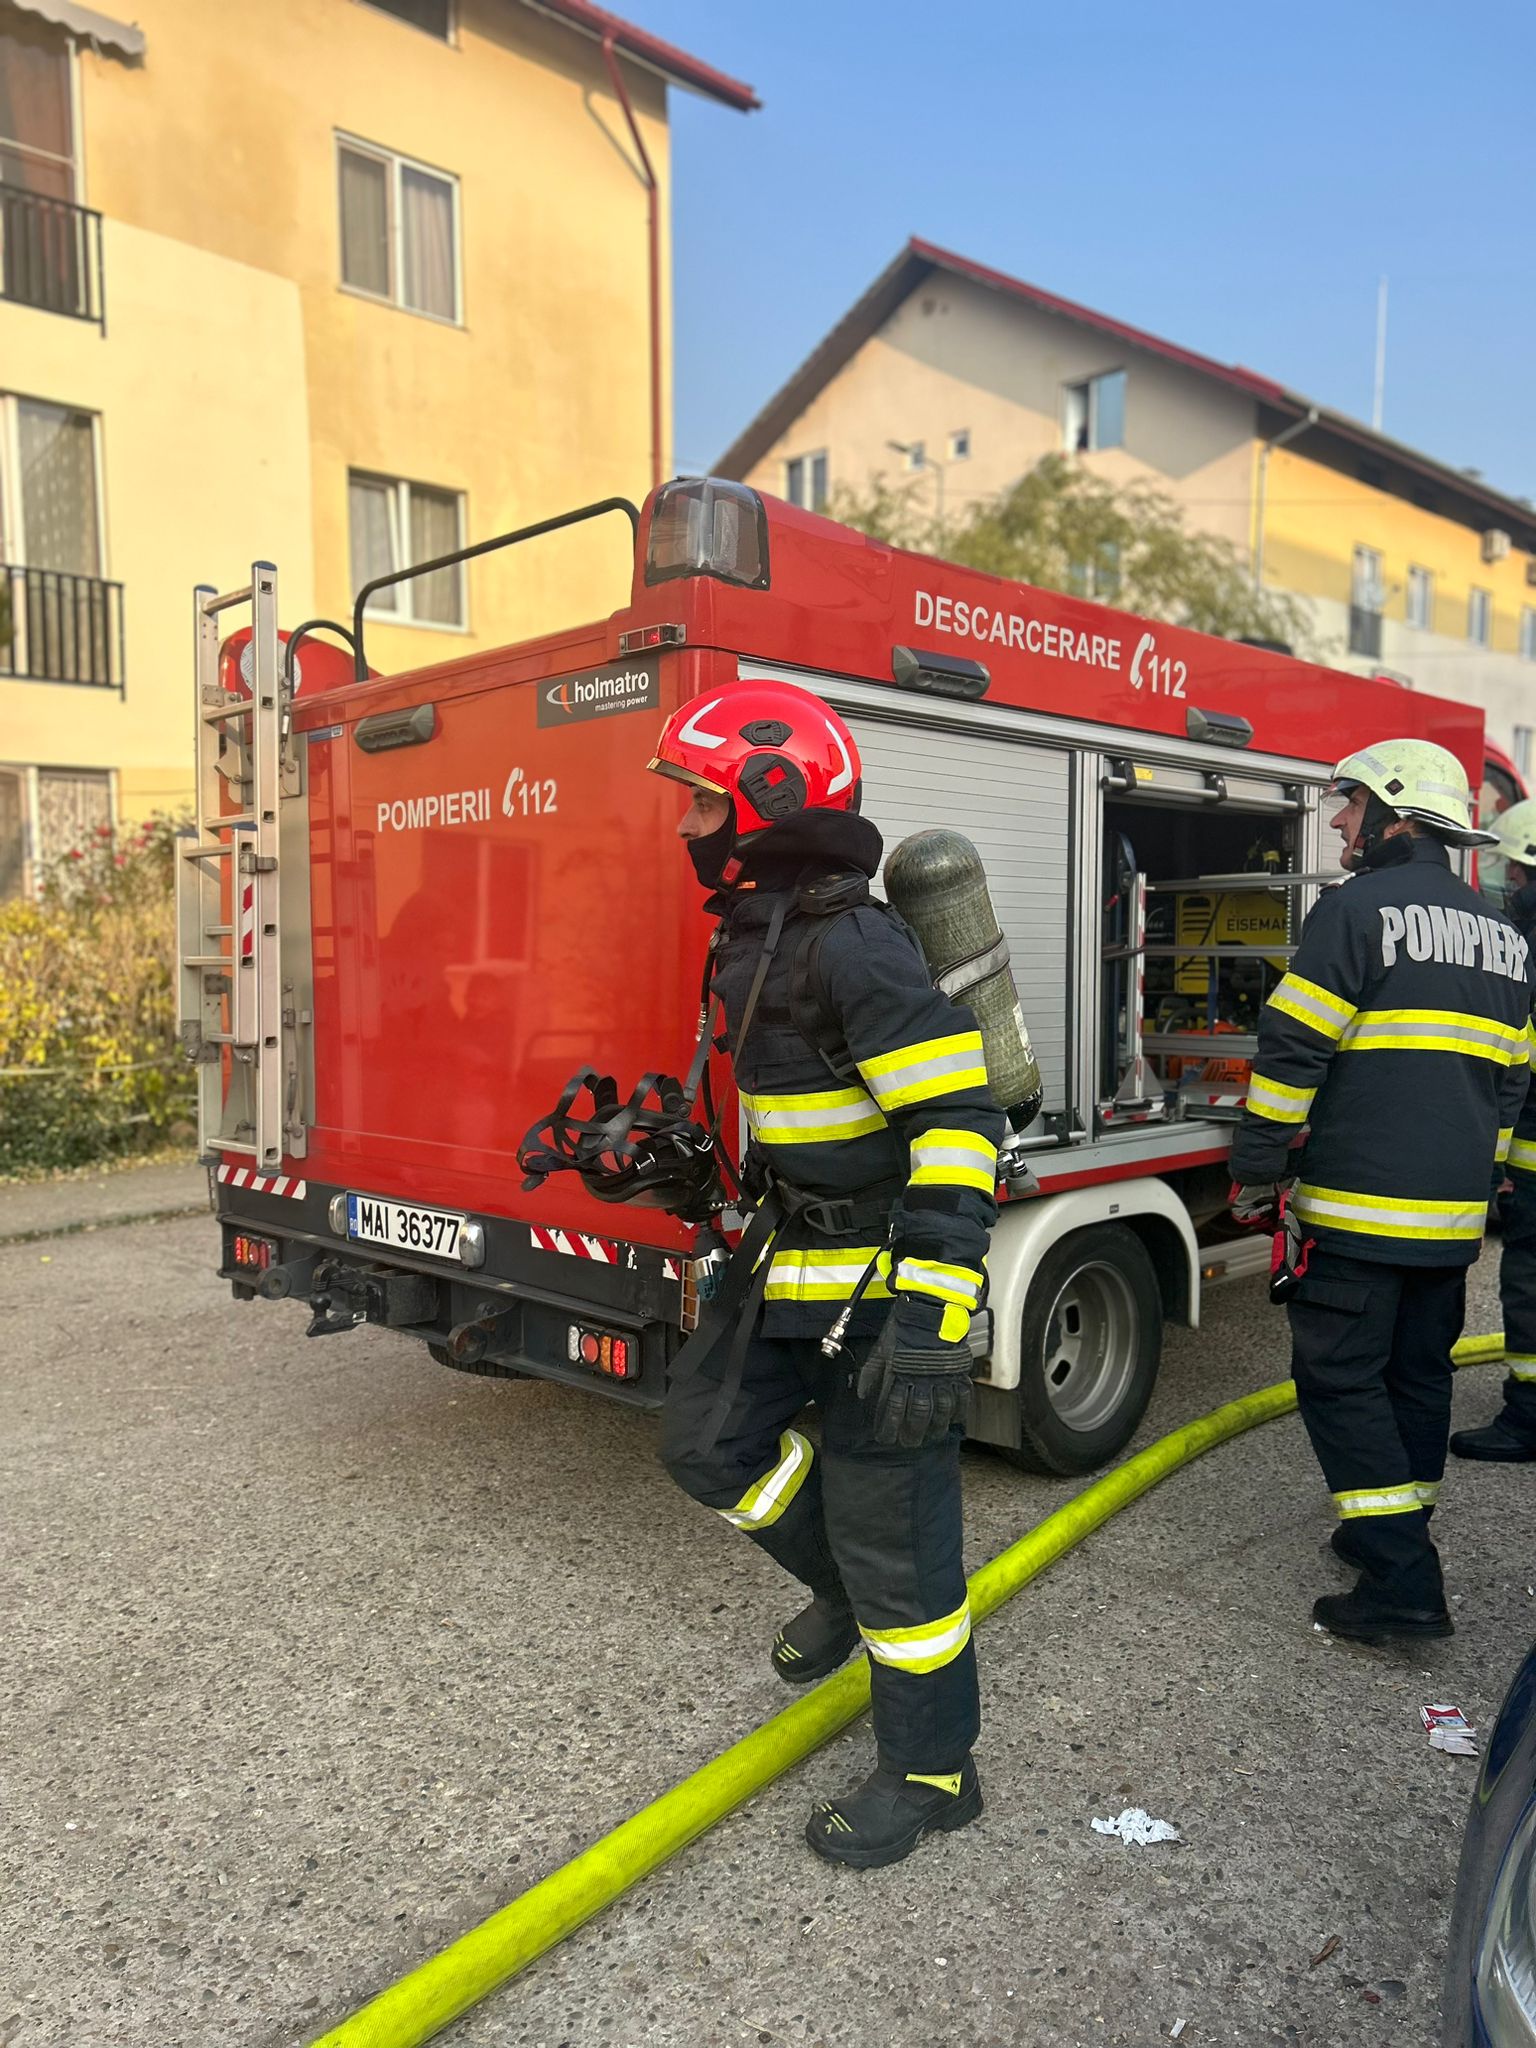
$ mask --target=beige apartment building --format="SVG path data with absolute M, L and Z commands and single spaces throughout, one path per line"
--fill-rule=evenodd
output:
M 193 585 L 242 586 L 255 558 L 277 563 L 283 620 L 350 616 L 353 591 L 371 577 L 617 493 L 637 500 L 669 466 L 671 439 L 668 88 L 683 88 L 740 111 L 757 105 L 750 88 L 582 0 L 136 0 L 130 21 L 72 0 L 0 0 L 0 900 L 30 887 L 92 824 L 177 808 L 191 793 Z M 628 589 L 628 536 L 615 520 L 383 591 L 368 621 L 368 657 L 383 672 L 421 666 L 607 611 Z
M 821 506 L 838 484 L 862 493 L 876 476 L 911 484 L 946 521 L 1005 490 L 1048 452 L 1067 450 L 1115 484 L 1144 479 L 1176 498 L 1192 525 L 1226 538 L 1248 561 L 1256 580 L 1304 599 L 1327 656 L 1336 663 L 1482 706 L 1492 739 L 1536 772 L 1536 509 L 1247 369 L 1218 362 L 939 248 L 913 240 L 720 458 L 720 472 L 797 503 Z

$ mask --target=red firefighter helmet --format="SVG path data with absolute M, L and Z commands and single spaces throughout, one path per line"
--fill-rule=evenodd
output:
M 726 796 L 734 804 L 737 836 L 751 835 L 806 810 L 857 813 L 860 798 L 861 762 L 855 739 L 839 715 L 815 694 L 785 681 L 733 683 L 690 700 L 667 719 L 649 768 L 670 778 Z

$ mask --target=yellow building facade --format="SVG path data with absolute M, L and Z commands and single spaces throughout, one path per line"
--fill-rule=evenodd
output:
M 1190 525 L 1228 541 L 1258 583 L 1300 599 L 1318 650 L 1333 664 L 1481 706 L 1490 736 L 1536 784 L 1536 509 L 1250 371 L 1217 362 L 939 248 L 912 241 L 719 459 L 720 472 L 797 503 L 819 506 L 843 488 L 864 496 L 877 478 L 910 491 L 915 509 L 950 522 L 999 497 L 1046 454 L 1065 451 L 1113 484 L 1149 483 L 1177 501 Z
M 369 577 L 615 493 L 638 500 L 670 460 L 668 86 L 679 85 L 742 110 L 756 104 L 750 89 L 578 0 L 160 0 L 137 0 L 131 24 L 65 0 L 0 0 L 0 652 L 0 897 L 30 885 L 91 822 L 175 808 L 191 795 L 191 590 L 244 584 L 253 558 L 277 563 L 283 618 L 350 617 L 354 588 Z M 620 522 L 604 522 L 388 592 L 367 623 L 371 665 L 391 673 L 602 614 L 626 592 L 629 554 Z

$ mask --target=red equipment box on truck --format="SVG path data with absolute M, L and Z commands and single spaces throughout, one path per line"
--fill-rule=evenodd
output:
M 569 1173 L 525 1194 L 516 1150 L 577 1071 L 685 1073 L 693 1050 L 707 924 L 676 834 L 677 791 L 646 769 L 661 722 L 681 702 L 744 677 L 776 675 L 819 691 L 848 718 L 864 754 L 864 808 L 892 846 L 921 826 L 958 827 L 982 852 L 1046 1090 L 1023 1145 L 1042 1192 L 1005 1202 L 992 1242 L 988 1303 L 974 1322 L 975 1433 L 1037 1469 L 1086 1471 L 1118 1450 L 1146 1405 L 1166 1319 L 1197 1323 L 1201 1280 L 1250 1260 L 1224 1237 L 1225 1158 L 1262 1006 L 1319 886 L 1339 873 L 1322 792 L 1348 750 L 1400 731 L 1450 747 L 1478 785 L 1484 756 L 1481 712 L 893 549 L 733 483 L 682 479 L 635 508 L 613 499 L 467 552 L 480 554 L 599 514 L 628 517 L 636 542 L 630 602 L 604 623 L 386 678 L 366 667 L 364 591 L 349 629 L 317 622 L 279 632 L 275 570 L 258 563 L 247 592 L 197 594 L 199 821 L 181 860 L 182 1038 L 198 1070 L 203 1153 L 216 1173 L 224 1275 L 242 1297 L 306 1302 L 317 1335 L 378 1323 L 421 1337 L 440 1362 L 487 1374 L 557 1378 L 651 1407 L 695 1307 L 689 1230 L 658 1210 L 602 1205 Z M 250 606 L 249 626 L 220 641 L 227 615 Z

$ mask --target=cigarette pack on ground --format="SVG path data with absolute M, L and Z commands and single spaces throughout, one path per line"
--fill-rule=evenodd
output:
M 1421 1719 L 1432 1745 L 1448 1753 L 1474 1756 L 1478 1754 L 1475 1729 L 1467 1720 L 1459 1708 L 1451 1704 L 1428 1704 L 1421 1707 Z

